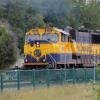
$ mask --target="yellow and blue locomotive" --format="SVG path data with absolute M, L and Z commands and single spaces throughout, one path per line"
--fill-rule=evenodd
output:
M 98 33 L 88 32 L 79 32 L 72 29 L 67 32 L 60 29 L 53 27 L 54 28 L 47 27 L 49 28 L 40 28 L 32 29 L 26 33 L 25 39 L 24 50 L 25 59 L 24 60 L 24 67 L 27 68 L 60 68 L 77 67 L 92 67 L 93 65 L 94 55 L 95 55 L 97 62 L 100 58 L 100 39 L 99 41 L 100 36 Z
M 37 29 L 33 29 L 26 33 L 24 49 L 25 58 L 24 61 L 24 67 L 28 67 L 31 66 L 33 68 L 39 67 L 43 67 L 44 68 L 48 66 L 46 65 L 52 65 L 52 67 L 65 67 L 62 65 L 67 64 L 65 63 L 70 61 L 67 59 L 67 57 L 68 53 L 70 56 L 70 54 L 75 55 L 76 53 L 76 49 L 75 44 L 72 40 L 69 34 L 69 33 L 66 32 L 60 29 L 54 28 L 35 28 Z M 71 61 L 69 62 L 71 63 L 75 63 Z

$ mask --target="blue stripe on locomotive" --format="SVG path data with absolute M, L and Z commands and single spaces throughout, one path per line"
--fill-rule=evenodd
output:
M 46 56 L 46 60 L 44 55 L 43 57 L 42 57 L 38 60 L 37 60 L 31 56 L 27 56 L 27 62 L 31 62 L 36 63 L 42 62 L 53 63 L 51 62 L 58 63 L 72 62 L 70 61 L 74 62 L 75 60 L 76 59 L 73 60 L 70 54 L 50 54 Z M 81 61 L 83 63 L 93 63 L 94 57 L 93 55 L 80 55 L 80 58 L 77 59 L 77 61 Z M 97 55 L 96 60 L 100 59 L 100 56 L 98 56 Z M 24 62 L 26 59 L 25 57 Z M 45 58 L 45 62 L 44 60 Z M 65 57 L 66 57 L 66 58 L 65 59 Z
M 25 63 L 27 59 L 27 62 L 37 62 L 37 60 L 31 56 L 26 56 L 26 59 L 25 57 L 24 61 Z
M 40 58 L 39 60 L 37 60 L 31 56 L 28 56 L 24 59 L 24 62 L 27 59 L 27 62 L 44 62 L 43 60 L 45 59 L 46 61 L 45 62 L 49 62 L 49 63 L 56 62 L 56 63 L 59 63 L 59 62 L 65 62 L 65 59 L 66 59 L 66 63 L 68 60 L 69 59 L 69 54 L 50 54 L 46 56 L 46 60 L 44 56 Z M 65 58 L 66 57 L 66 58 Z

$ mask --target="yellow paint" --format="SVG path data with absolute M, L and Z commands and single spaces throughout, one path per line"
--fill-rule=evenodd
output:
M 55 33 L 59 35 L 59 41 L 57 43 L 47 44 L 49 43 L 45 44 L 40 44 L 40 47 L 36 47 L 35 43 L 33 47 L 29 46 L 31 45 L 27 43 L 24 44 L 24 54 L 26 55 L 30 55 L 37 59 L 39 59 L 34 56 L 34 52 L 36 49 L 40 49 L 42 54 L 41 56 L 45 56 L 47 54 L 56 54 L 54 53 L 58 54 L 67 53 L 72 53 L 77 54 L 75 53 L 81 54 L 85 54 L 92 55 L 90 54 L 100 55 L 100 45 L 98 44 L 87 44 L 79 43 L 73 42 L 75 43 L 67 42 L 61 42 L 61 33 L 57 31 L 53 28 L 52 29 L 40 28 L 36 28 L 38 29 L 33 29 L 26 33 L 26 35 L 32 34 L 36 34 L 36 33 L 40 34 L 41 37 L 43 35 L 41 34 L 48 33 L 52 34 Z

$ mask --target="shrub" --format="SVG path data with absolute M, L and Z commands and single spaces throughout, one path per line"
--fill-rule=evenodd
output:
M 14 61 L 15 63 L 17 56 L 16 58 L 17 54 L 17 48 L 15 44 L 15 41 L 13 37 L 10 33 L 10 32 L 7 28 L 1 27 L 0 28 L 0 69 L 8 68 L 10 65 L 14 64 Z

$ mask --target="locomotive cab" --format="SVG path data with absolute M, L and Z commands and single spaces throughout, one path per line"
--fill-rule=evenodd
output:
M 66 63 L 67 65 L 69 57 L 67 60 L 68 55 L 74 55 L 72 54 L 76 52 L 76 51 L 74 43 L 72 38 L 70 34 L 69 33 L 57 28 L 40 28 L 36 29 L 33 29 L 26 33 L 24 49 L 25 58 L 24 61 L 24 67 L 28 67 L 35 68 L 39 67 L 39 68 L 43 67 L 41 68 L 47 68 L 48 65 L 52 65 L 50 66 L 48 67 L 57 68 L 60 64 L 61 68 L 64 67 L 64 63 L 65 65 Z
M 40 29 L 35 29 L 30 31 L 27 33 L 26 34 L 25 40 L 24 51 L 25 56 L 24 63 L 24 67 L 29 66 L 27 67 L 31 66 L 32 68 L 35 67 L 39 66 L 39 67 L 43 66 L 44 67 L 48 65 L 50 63 L 54 61 L 51 61 L 50 54 L 53 53 L 59 49 L 59 47 L 57 46 L 59 42 L 60 39 L 59 36 L 60 35 L 59 32 L 52 30 L 54 29 L 49 28 L 45 29 L 47 28 L 41 28 L 43 29 L 38 28 Z

